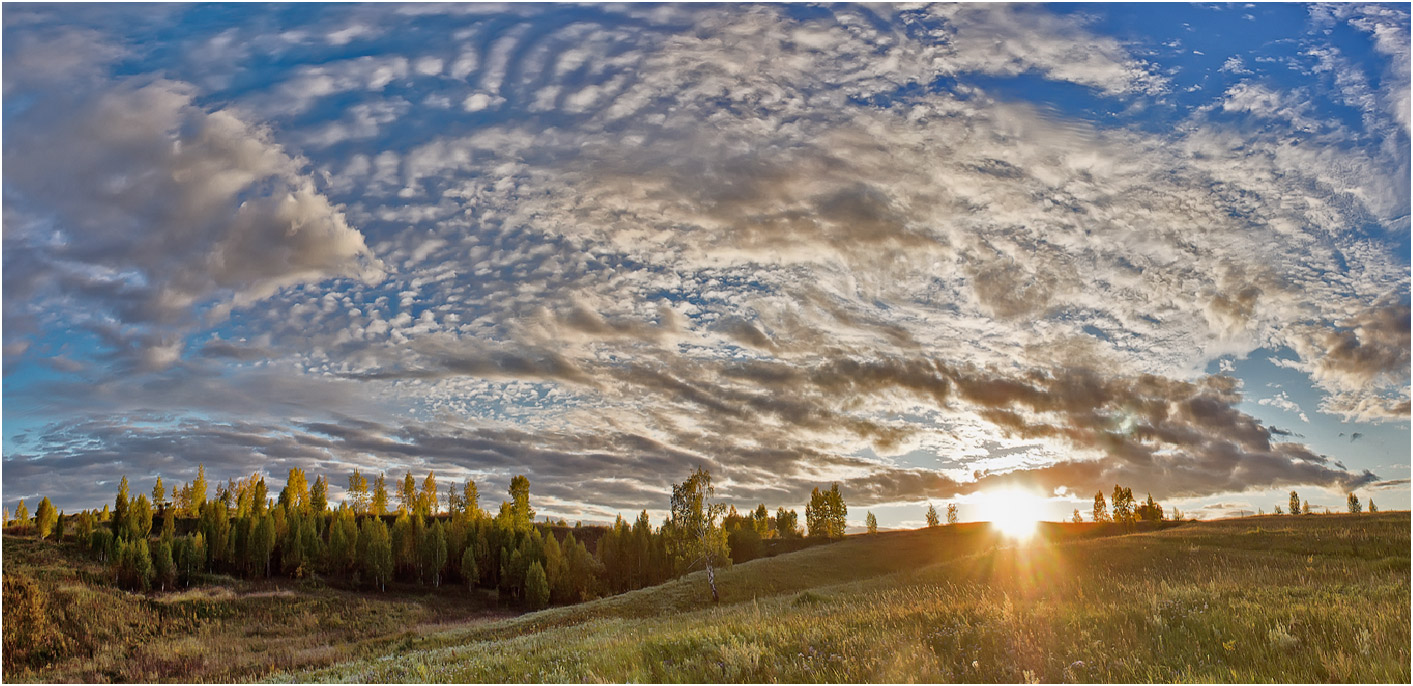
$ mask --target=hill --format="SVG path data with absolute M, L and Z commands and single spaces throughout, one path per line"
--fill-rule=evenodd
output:
M 530 681 L 855 682 L 1061 682 L 1409 682 L 1409 513 L 1356 516 L 1258 517 L 1198 523 L 1122 535 L 1100 525 L 1046 525 L 1034 539 L 1021 545 L 999 538 L 982 524 L 854 536 L 837 543 L 738 565 L 719 574 L 723 603 L 712 607 L 701 574 L 611 598 L 411 637 L 375 655 L 313 671 L 282 674 L 288 680 L 480 682 Z

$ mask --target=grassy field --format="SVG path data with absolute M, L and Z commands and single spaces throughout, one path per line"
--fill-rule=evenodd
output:
M 216 576 L 202 586 L 176 592 L 139 594 L 113 588 L 102 567 L 71 546 L 6 535 L 3 544 L 5 654 L 3 674 L 5 682 L 217 682 L 261 680 L 278 671 L 325 665 L 385 652 L 424 633 L 441 629 L 449 622 L 483 621 L 508 615 L 494 609 L 494 595 L 469 595 L 463 587 L 435 589 L 415 586 L 365 593 L 291 581 L 251 582 Z
M 724 602 L 711 607 L 702 574 L 601 601 L 421 634 L 374 654 L 318 670 L 285 672 L 279 679 L 386 682 L 522 682 L 526 681 L 791 682 L 1409 682 L 1409 513 L 1356 516 L 1258 517 L 1181 526 L 1120 536 L 1094 525 L 1049 525 L 1029 544 L 1011 544 L 978 525 L 850 537 L 842 542 L 736 566 L 718 576 Z
M 1359 516 L 1260 517 L 1172 526 L 1129 534 L 1101 525 L 1044 525 L 1037 539 L 1016 545 L 980 524 L 866 535 L 735 566 L 718 574 L 723 602 L 713 607 L 702 574 L 594 602 L 521 615 L 495 609 L 493 595 L 407 585 L 382 595 L 285 580 L 259 583 L 217 578 L 199 589 L 142 595 L 113 589 L 100 566 L 67 547 L 6 535 L 4 542 L 5 681 L 242 681 L 497 682 L 501 681 L 826 682 L 834 681 L 1091 682 L 1407 682 L 1410 676 L 1409 513 Z

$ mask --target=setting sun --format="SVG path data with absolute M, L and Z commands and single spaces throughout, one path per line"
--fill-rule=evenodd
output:
M 982 518 L 989 522 L 1006 536 L 1019 539 L 1027 538 L 1034 533 L 1037 521 L 1042 517 L 1042 499 L 1030 492 L 1013 489 L 985 493 L 982 502 Z

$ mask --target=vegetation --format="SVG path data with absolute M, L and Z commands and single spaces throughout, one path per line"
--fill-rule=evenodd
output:
M 1178 524 L 1140 522 L 1132 529 L 1095 523 L 1043 525 L 1032 543 L 1006 544 L 984 525 L 973 524 L 851 537 L 842 542 L 721 570 L 721 604 L 714 607 L 704 599 L 702 573 L 629 594 L 420 636 L 389 652 L 325 669 L 287 673 L 289 680 L 480 682 L 604 681 L 701 682 L 1407 682 L 1409 678 L 1409 514 L 1405 512 L 1358 516 L 1251 518 Z

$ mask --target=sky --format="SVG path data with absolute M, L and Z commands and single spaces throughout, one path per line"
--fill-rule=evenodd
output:
M 478 481 L 484 507 L 495 508 L 514 474 L 527 474 L 539 514 L 591 522 L 666 508 L 671 485 L 705 466 L 725 503 L 803 509 L 811 489 L 838 482 L 856 527 L 871 510 L 884 528 L 921 525 L 928 504 L 956 503 L 967 521 L 987 493 L 1016 487 L 1044 497 L 1047 517 L 1066 518 L 1118 483 L 1198 518 L 1274 509 L 1295 489 L 1316 508 L 1340 509 L 1349 490 L 1388 509 L 1408 508 L 1410 452 L 1409 4 L 703 5 L 5 5 L 3 24 L 3 504 L 46 496 L 68 511 L 110 503 L 124 474 L 136 493 L 192 479 L 201 463 L 212 483 L 262 472 L 277 491 L 290 467 L 328 476 L 337 502 L 352 470 Z

